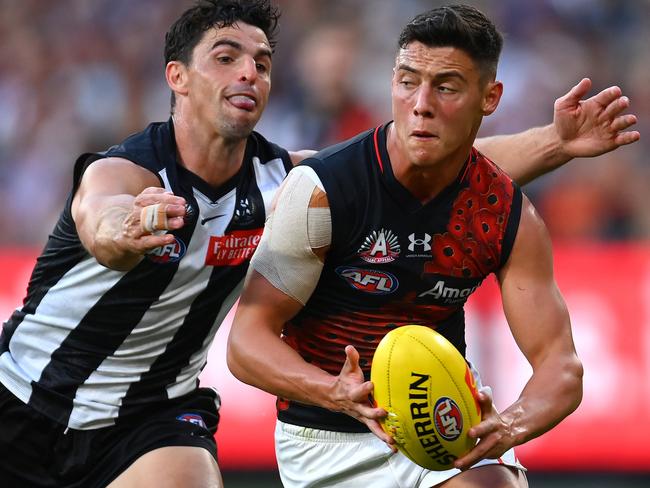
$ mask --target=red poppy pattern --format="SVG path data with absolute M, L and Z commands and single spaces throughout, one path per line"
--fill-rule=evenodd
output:
M 514 189 L 509 177 L 494 164 L 486 164 L 487 160 L 481 154 L 474 150 L 469 161 L 465 177 L 470 185 L 461 191 L 454 202 L 446 232 L 433 236 L 431 253 L 433 259 L 425 263 L 424 272 L 430 274 L 439 274 L 463 278 L 477 278 L 486 276 L 497 269 L 500 261 L 502 241 L 507 221 L 504 215 L 508 214 L 513 197 Z

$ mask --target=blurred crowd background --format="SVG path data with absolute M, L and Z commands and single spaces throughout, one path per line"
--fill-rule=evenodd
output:
M 0 245 L 40 246 L 55 222 L 71 184 L 73 161 L 81 152 L 103 150 L 152 121 L 168 119 L 170 94 L 164 80 L 163 50 L 165 30 L 192 1 L 188 0 L 0 0 L 0 226 Z M 498 76 L 505 83 L 505 93 L 497 113 L 485 119 L 481 135 L 508 133 L 551 122 L 553 102 L 586 75 L 594 81 L 591 95 L 610 85 L 619 85 L 630 98 L 642 137 L 641 142 L 596 159 L 576 161 L 526 188 L 557 240 L 581 241 L 646 240 L 650 237 L 650 165 L 646 159 L 650 145 L 650 0 L 464 0 L 484 10 L 507 36 Z M 273 86 L 270 104 L 258 130 L 270 139 L 290 149 L 320 148 L 390 119 L 389 86 L 398 33 L 405 22 L 418 13 L 444 2 L 428 0 L 277 0 L 283 12 L 273 70 Z

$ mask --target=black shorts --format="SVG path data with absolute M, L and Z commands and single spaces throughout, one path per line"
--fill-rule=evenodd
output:
M 217 459 L 215 436 L 219 419 L 218 406 L 219 400 L 216 391 L 206 388 L 201 388 L 185 396 L 146 407 L 146 412 L 120 421 L 113 426 L 92 430 L 70 430 L 40 414 L 26 405 L 0 384 L 0 487 L 5 488 L 30 488 L 34 487 L 63 488 L 104 488 L 141 456 L 157 448 L 169 446 L 193 446 L 207 449 Z

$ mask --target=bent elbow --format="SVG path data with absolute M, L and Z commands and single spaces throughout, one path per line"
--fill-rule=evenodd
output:
M 233 345 L 231 340 L 229 337 L 226 350 L 226 363 L 228 368 L 233 375 L 239 380 L 238 371 L 238 364 L 236 352 L 235 353 L 236 346 Z
M 237 343 L 233 338 L 232 329 L 227 342 L 226 355 L 226 363 L 229 370 L 234 377 L 243 382 L 246 382 L 244 375 L 244 370 L 242 367 L 242 363 L 240 349 Z
M 571 362 L 571 363 L 566 366 L 565 371 L 567 378 L 568 386 L 571 393 L 570 398 L 573 399 L 570 412 L 573 412 L 581 403 L 583 396 L 583 383 L 584 369 L 581 361 L 576 356 Z

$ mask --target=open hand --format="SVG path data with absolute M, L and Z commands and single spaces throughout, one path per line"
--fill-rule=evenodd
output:
M 612 86 L 585 100 L 582 99 L 592 86 L 591 79 L 584 78 L 566 94 L 555 101 L 553 124 L 561 141 L 561 149 L 568 158 L 597 156 L 639 140 L 640 136 L 639 131 L 626 131 L 637 122 L 637 116 L 623 113 L 631 103 L 618 86 Z
M 359 365 L 359 353 L 353 346 L 349 345 L 345 347 L 346 360 L 336 381 L 333 395 L 337 410 L 347 414 L 363 423 L 378 437 L 396 451 L 395 442 L 392 437 L 385 432 L 378 421 L 388 414 L 384 409 L 374 407 L 369 399 L 374 387 L 371 381 L 365 381 L 363 372 Z

